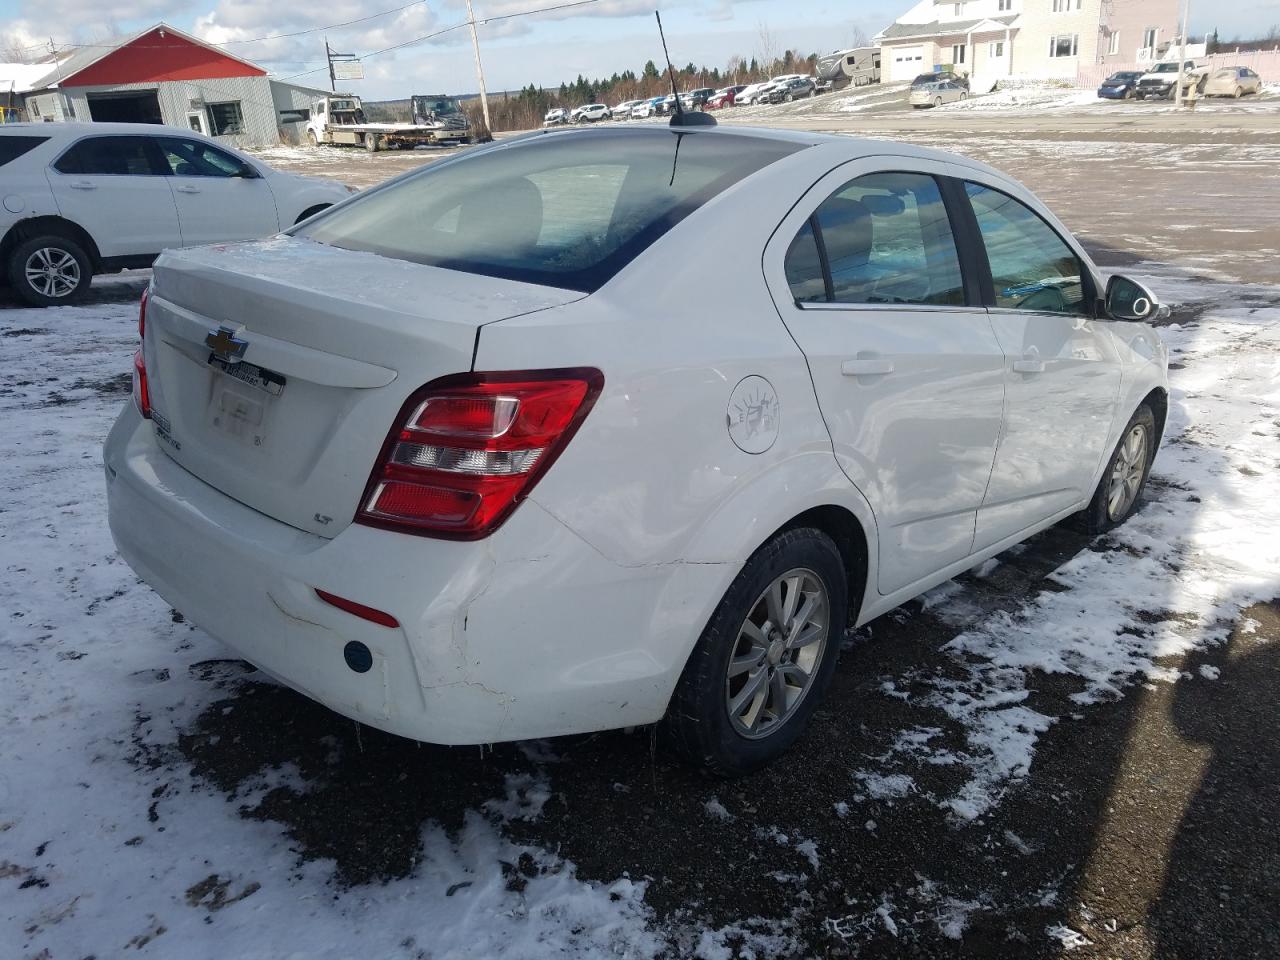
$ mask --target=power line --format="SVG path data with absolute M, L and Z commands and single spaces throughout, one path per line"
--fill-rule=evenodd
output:
M 530 10 L 474 20 L 475 24 L 482 24 L 595 4 L 601 0 L 569 0 L 571 1 Z M 410 40 L 402 42 L 356 57 L 361 60 L 369 59 L 392 51 L 415 45 L 464 27 L 469 26 L 472 21 L 465 20 Z M 319 72 L 328 67 L 322 66 L 314 69 L 280 78 L 285 81 Z

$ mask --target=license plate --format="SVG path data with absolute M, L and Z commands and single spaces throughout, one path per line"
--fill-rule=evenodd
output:
M 208 363 L 215 369 L 249 386 L 276 397 L 280 396 L 286 383 L 286 378 L 279 374 L 244 361 L 230 363 L 211 353 Z

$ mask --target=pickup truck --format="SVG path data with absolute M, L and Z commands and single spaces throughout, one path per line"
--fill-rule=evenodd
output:
M 385 149 L 411 148 L 420 145 L 445 145 L 471 142 L 471 132 L 466 117 L 452 97 L 411 97 L 415 123 L 372 123 L 367 120 L 359 97 L 352 95 L 335 95 L 313 101 L 307 127 L 307 139 L 312 146 L 324 144 L 364 146 L 370 153 Z M 434 108 L 445 102 L 453 104 L 453 111 Z
M 1194 60 L 1185 60 L 1181 64 L 1177 61 L 1159 62 L 1140 77 L 1135 88 L 1135 94 L 1138 99 L 1173 99 L 1175 95 L 1175 83 L 1180 75 L 1184 96 L 1192 87 L 1201 89 L 1209 71 L 1207 67 L 1198 66 Z

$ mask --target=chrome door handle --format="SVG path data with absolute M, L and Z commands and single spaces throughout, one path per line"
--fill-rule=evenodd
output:
M 888 374 L 894 372 L 894 362 L 887 358 L 871 356 L 859 356 L 858 358 L 843 361 L 841 365 L 841 373 L 845 376 L 867 376 Z
M 1042 373 L 1045 369 L 1045 362 L 1039 359 L 1028 358 L 1014 361 L 1012 367 L 1014 372 L 1026 374 Z
M 187 185 L 178 185 L 175 189 L 180 192 L 191 194 L 194 194 L 200 192 L 198 187 Z
M 97 185 L 91 182 L 85 181 L 76 181 L 69 184 L 73 189 L 86 190 L 93 190 L 97 188 Z

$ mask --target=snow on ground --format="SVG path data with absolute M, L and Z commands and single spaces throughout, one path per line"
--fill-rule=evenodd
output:
M 1121 695 L 1135 681 L 1174 682 L 1181 678 L 1175 662 L 1189 651 L 1224 641 L 1243 608 L 1274 597 L 1280 582 L 1280 506 L 1269 484 L 1258 481 L 1280 462 L 1280 308 L 1217 308 L 1193 326 L 1162 328 L 1175 368 L 1166 441 L 1153 468 L 1152 492 L 1141 511 L 1106 538 L 1110 549 L 1082 551 L 1052 574 L 1056 588 L 1042 593 L 1015 612 L 997 612 L 977 621 L 963 589 L 953 581 L 925 594 L 923 604 L 945 621 L 967 629 L 946 645 L 962 675 L 899 677 L 889 695 L 903 696 L 898 687 L 911 686 L 910 700 L 942 710 L 967 731 L 967 750 L 961 754 L 927 747 L 937 730 L 903 734 L 887 759 L 855 774 L 858 784 L 899 784 L 911 779 L 897 768 L 905 762 L 963 763 L 969 775 L 961 790 L 935 801 L 963 821 L 978 818 L 1030 771 L 1038 737 L 1063 718 L 1026 706 L 1038 673 L 1067 674 L 1082 681 L 1069 710 Z M 1158 295 L 1179 300 L 1188 289 L 1229 304 L 1229 288 L 1170 279 L 1155 284 Z
M 243 820 L 227 797 L 197 779 L 173 747 L 178 737 L 220 693 L 209 681 L 228 651 L 177 616 L 116 557 L 106 524 L 100 445 L 129 391 L 128 361 L 136 345 L 137 306 L 130 303 L 0 313 L 0 416 L 4 416 L 0 505 L 0 649 L 0 944 L 0 956 L 113 957 L 153 942 L 161 957 L 413 957 L 420 945 L 434 958 L 654 955 L 661 941 L 649 929 L 643 882 L 594 885 L 577 881 L 571 864 L 504 838 L 502 823 L 509 817 L 536 817 L 547 795 L 541 782 L 507 783 L 507 793 L 469 814 L 456 836 L 433 824 L 423 831 L 421 857 L 411 878 L 334 896 L 331 862 L 301 863 L 279 827 Z M 528 875 L 514 885 L 502 865 L 523 863 Z M 280 770 L 262 790 L 292 776 Z
M 428 821 L 411 875 L 382 884 L 336 888 L 332 861 L 302 861 L 282 825 L 240 817 L 238 808 L 281 783 L 305 795 L 309 785 L 291 765 L 266 773 L 248 791 L 228 796 L 197 775 L 175 744 L 237 681 L 225 649 L 167 607 L 115 556 L 106 525 L 99 445 L 128 392 L 128 363 L 136 336 L 136 306 L 131 302 L 0 313 L 0 412 L 4 430 L 0 533 L 0 809 L 0 939 L 11 956 L 116 956 L 133 946 L 166 957 L 431 957 L 654 956 L 674 942 L 706 958 L 732 956 L 735 942 L 762 958 L 795 950 L 794 940 L 750 915 L 720 929 L 673 928 L 646 905 L 644 879 L 587 883 L 556 852 L 511 839 L 507 823 L 537 819 L 556 786 L 553 766 L 508 779 L 500 793 L 476 805 L 456 831 Z M 966 731 L 963 749 L 941 749 L 932 729 L 903 729 L 889 752 L 849 771 L 850 803 L 838 815 L 849 830 L 876 830 L 857 807 L 867 795 L 889 804 L 913 791 L 912 764 L 952 763 L 965 773 L 959 789 L 930 799 L 962 823 L 979 816 L 1028 775 L 1041 733 L 1139 681 L 1174 682 L 1180 653 L 1219 642 L 1244 605 L 1274 596 L 1280 579 L 1280 504 L 1266 478 L 1280 458 L 1280 308 L 1242 303 L 1239 287 L 1214 287 L 1165 275 L 1154 277 L 1158 292 L 1175 300 L 1199 298 L 1221 302 L 1187 326 L 1163 329 L 1175 362 L 1169 429 L 1148 500 L 1128 525 L 1066 563 L 1052 576 L 1056 586 L 1011 612 L 984 613 L 966 604 L 964 586 L 944 587 L 930 596 L 933 612 L 966 627 L 946 648 L 955 670 L 884 678 L 884 695 L 945 712 Z M 923 923 L 959 940 L 981 899 L 956 898 L 923 877 L 906 893 L 849 900 L 849 914 L 827 920 L 831 933 L 850 942 Z M 1065 716 L 1027 705 L 1040 671 L 1071 675 L 1079 688 Z M 818 847 L 802 837 L 783 837 L 778 847 L 818 868 Z M 704 807 L 709 818 L 736 817 L 713 795 Z M 1069 946 L 1070 931 L 1055 928 L 1045 934 Z

